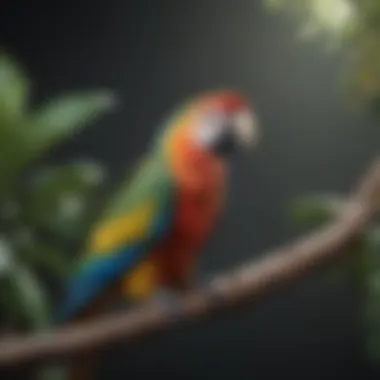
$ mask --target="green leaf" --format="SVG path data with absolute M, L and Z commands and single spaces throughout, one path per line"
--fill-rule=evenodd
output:
M 25 112 L 28 105 L 29 91 L 29 82 L 25 75 L 17 63 L 10 56 L 3 52 L 0 52 L 0 174 L 1 178 L 0 189 L 0 196 L 5 188 L 9 188 L 12 176 L 14 178 L 14 169 L 16 164 L 19 159 L 20 152 L 22 152 L 22 143 L 24 139 L 25 132 L 22 127 L 26 116 Z
M 367 271 L 367 255 L 368 253 L 365 249 L 362 244 L 357 247 L 351 249 L 345 253 L 345 257 L 342 261 L 327 268 L 325 272 L 326 276 L 325 276 L 328 281 L 335 284 L 344 282 L 348 281 L 352 281 L 354 285 L 362 289 L 366 281 Z
M 36 243 L 19 250 L 19 257 L 26 263 L 30 266 L 39 270 L 42 270 L 57 277 L 63 277 L 67 275 L 70 271 L 72 263 L 70 257 L 66 253 L 66 252 L 55 247 L 52 247 L 46 244 L 40 243 Z
M 49 326 L 50 322 L 50 311 L 43 285 L 39 281 L 37 277 L 25 266 L 18 261 L 16 266 L 15 264 L 10 281 L 15 296 L 14 300 L 18 307 L 19 313 L 22 318 L 27 324 L 29 329 L 35 330 L 39 329 L 43 329 Z
M 365 285 L 367 276 L 368 276 L 369 266 L 368 256 L 370 254 L 367 247 L 365 243 L 362 242 L 359 248 L 357 248 L 357 252 L 353 256 L 350 263 L 352 268 L 353 278 L 356 285 L 361 288 Z
M 335 266 L 327 271 L 327 274 L 331 275 L 335 269 L 335 275 L 334 280 L 345 281 L 352 279 L 359 290 L 364 291 L 364 303 L 362 313 L 362 328 L 365 352 L 370 363 L 379 366 L 380 364 L 380 226 L 373 226 L 363 234 L 355 246 L 347 254 L 345 261 L 339 265 Z
M 87 162 L 76 162 L 78 163 L 68 164 L 53 168 L 48 168 L 40 173 L 40 174 L 30 186 L 30 193 L 24 209 L 28 223 L 53 231 L 58 231 L 64 234 L 64 236 L 78 236 L 86 227 L 86 221 L 91 207 L 96 195 L 96 191 L 104 178 L 104 171 L 99 165 Z
M 355 284 L 360 290 L 364 290 L 364 307 L 362 313 L 363 335 L 365 350 L 371 363 L 376 365 L 380 365 L 380 226 L 373 226 L 363 235 L 356 245 L 348 255 L 344 262 L 331 268 L 325 273 L 330 276 L 335 273 L 335 277 L 328 277 L 331 279 L 342 281 L 353 279 Z
M 0 240 L 0 304 L 1 316 L 8 326 L 14 326 L 20 319 L 20 315 L 19 311 L 15 302 L 15 295 L 12 287 L 10 282 L 10 278 L 12 278 L 12 274 L 14 266 L 14 257 L 11 245 L 5 237 L 1 237 Z
M 26 110 L 29 94 L 29 81 L 18 63 L 9 55 L 4 52 L 0 52 L 0 124 L 4 123 L 11 127 L 22 119 Z
M 12 130 L 10 134 L 5 130 L 8 134 L 2 136 L 4 129 L 0 124 L 0 176 L 2 180 L 0 184 L 0 199 L 9 196 L 22 171 L 36 159 L 47 152 L 56 144 L 71 136 L 82 128 L 87 124 L 95 120 L 109 111 L 115 106 L 116 102 L 115 98 L 111 93 L 105 92 L 92 92 L 63 96 L 45 104 L 30 113 L 23 124 L 22 132 L 15 135 L 15 131 Z
M 0 306 L 2 322 L 6 322 L 5 323 L 7 327 L 17 328 L 21 326 L 22 317 L 16 301 L 16 295 L 11 283 L 9 280 L 9 277 L 4 277 L 4 276 L 0 278 Z
M 108 92 L 90 92 L 63 96 L 53 100 L 35 110 L 29 117 L 28 136 L 28 151 L 34 154 L 38 154 L 45 151 L 53 146 L 53 145 L 70 136 L 115 107 L 116 103 L 116 99 L 114 95 Z
M 324 194 L 324 195 L 305 196 L 295 201 L 291 206 L 290 214 L 293 221 L 297 224 L 311 227 L 319 226 L 334 217 L 343 203 L 339 196 L 335 195 Z
M 0 238 L 0 278 L 8 276 L 11 271 L 12 271 L 13 263 L 13 254 L 11 246 L 5 238 Z
M 364 318 L 364 332 L 365 346 L 368 357 L 371 362 L 378 365 L 380 364 L 380 226 L 373 227 L 366 233 L 365 238 L 366 256 L 365 254 L 366 264 L 364 273 L 365 287 L 365 303 L 363 316 Z
M 67 274 L 71 266 L 71 259 L 66 253 L 63 247 L 59 246 L 54 246 L 45 241 L 42 237 L 37 234 L 33 227 L 25 226 L 17 226 L 10 231 L 7 235 L 12 244 L 17 258 L 30 268 L 37 270 L 41 270 L 45 273 L 51 274 L 57 277 L 61 277 Z M 0 263 L 1 261 L 1 246 L 0 248 Z
M 365 273 L 369 274 L 373 271 L 380 269 L 380 225 L 374 225 L 365 232 L 363 236 L 363 256 L 365 259 Z
M 370 361 L 374 364 L 380 365 L 380 271 L 376 273 L 372 273 L 368 278 L 367 285 L 367 293 L 365 301 L 364 314 L 364 330 L 365 348 Z

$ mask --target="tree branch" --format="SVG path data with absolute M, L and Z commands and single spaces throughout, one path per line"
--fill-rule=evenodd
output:
M 376 212 L 380 193 L 380 157 L 371 166 L 352 194 L 335 220 L 327 226 L 291 244 L 265 254 L 263 259 L 247 263 L 225 274 L 216 276 L 212 282 L 215 293 L 203 292 L 193 293 L 181 300 L 184 319 L 190 319 L 236 305 L 245 300 L 254 300 L 266 295 L 301 277 L 305 276 L 315 269 L 341 256 L 346 248 L 364 229 Z M 0 367 L 24 364 L 41 360 L 51 360 L 59 357 L 70 356 L 80 351 L 97 348 L 119 341 L 131 339 L 161 329 L 170 327 L 174 322 L 169 311 L 156 305 L 151 304 L 113 315 L 102 317 L 96 320 L 60 328 L 50 332 L 5 338 L 0 343 Z

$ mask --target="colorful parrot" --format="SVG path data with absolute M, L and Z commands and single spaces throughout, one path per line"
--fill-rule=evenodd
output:
M 257 118 L 244 96 L 235 91 L 227 90 L 204 94 L 186 103 L 177 110 L 159 131 L 150 150 L 141 161 L 132 179 L 126 182 L 105 209 L 102 216 L 90 234 L 85 251 L 76 268 L 68 280 L 65 300 L 57 315 L 59 323 L 66 323 L 104 312 L 115 297 L 122 295 L 129 300 L 143 300 L 153 296 L 158 290 L 168 288 L 174 291 L 188 291 L 194 286 L 194 265 L 203 245 L 210 235 L 220 218 L 223 207 L 227 178 L 228 162 L 230 155 L 241 147 L 248 147 L 257 141 L 259 134 Z M 77 367 L 70 378 L 86 378 Z

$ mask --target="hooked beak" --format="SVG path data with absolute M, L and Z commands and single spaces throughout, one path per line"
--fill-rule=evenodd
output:
M 238 144 L 245 147 L 249 149 L 257 145 L 261 135 L 260 130 L 259 121 L 257 115 L 252 111 L 245 110 L 241 111 L 234 116 L 234 120 L 235 134 Z
M 222 156 L 228 156 L 237 151 L 242 147 L 246 149 L 249 149 L 256 145 L 259 139 L 259 125 L 257 116 L 253 112 L 246 110 L 237 113 L 230 119 L 229 124 L 225 129 L 224 133 L 220 135 L 218 139 L 214 142 L 212 148 L 215 153 Z

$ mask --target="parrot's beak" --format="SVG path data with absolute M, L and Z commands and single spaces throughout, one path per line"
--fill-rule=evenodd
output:
M 254 112 L 245 110 L 236 114 L 234 118 L 234 122 L 236 137 L 238 144 L 247 148 L 252 148 L 250 147 L 256 146 L 260 138 L 260 131 L 259 122 L 258 118 Z

